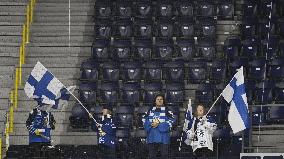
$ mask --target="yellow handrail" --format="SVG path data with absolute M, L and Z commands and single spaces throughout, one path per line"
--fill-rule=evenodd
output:
M 15 73 L 15 78 L 14 89 L 15 87 L 14 92 L 14 101 L 13 106 L 16 110 L 17 109 L 18 99 L 18 91 L 19 77 L 19 68 L 16 68 Z
M 14 108 L 15 107 L 11 106 L 9 112 L 9 133 L 12 133 L 14 129 Z
M 0 158 L 2 159 L 2 137 L 0 137 Z
M 29 31 L 31 22 L 30 21 L 30 3 L 27 7 L 26 20 L 26 43 L 29 43 Z

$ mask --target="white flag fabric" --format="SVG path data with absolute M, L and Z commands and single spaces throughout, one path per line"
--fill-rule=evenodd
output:
M 233 78 L 223 91 L 222 95 L 227 102 L 231 104 L 228 116 L 228 120 L 234 134 L 243 130 L 250 127 L 249 113 L 247 99 L 244 82 L 243 67 L 241 67 L 234 76 Z
M 51 73 L 39 62 L 37 62 L 37 63 L 33 69 L 26 83 L 24 88 L 25 92 L 29 98 L 33 98 L 39 102 L 46 104 L 56 105 L 56 97 L 60 94 L 62 89 L 65 86 Z

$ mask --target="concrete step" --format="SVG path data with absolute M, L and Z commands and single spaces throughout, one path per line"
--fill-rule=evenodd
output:
M 1 88 L 0 93 L 0 98 L 4 98 L 8 99 L 9 97 L 9 93 L 11 89 L 12 88 Z
M 91 47 L 27 47 L 26 49 L 27 57 L 36 56 L 56 56 L 54 57 L 61 56 L 75 56 L 90 57 L 91 55 Z
M 0 75 L 10 75 L 14 73 L 15 67 L 13 66 L 1 66 L 0 69 Z
M 13 79 L 12 72 L 9 76 L 9 74 L 4 75 L 0 75 L 0 88 L 11 88 L 12 87 L 14 82 L 13 83 Z
M 255 153 L 283 153 L 283 148 L 271 147 L 251 147 L 250 150 L 251 150 Z
M 1 53 L 0 55 L 0 67 L 3 66 L 12 66 L 16 65 L 19 59 L 16 57 L 5 56 L 1 56 Z
M 22 33 L 22 25 L 18 25 L 20 26 L 1 26 L 0 29 L 0 33 L 1 37 L 3 35 L 8 35 L 6 36 L 11 35 L 16 35 L 14 36 L 19 35 L 23 34 Z
M 25 5 L 30 1 L 26 0 L 1 0 L 0 6 L 1 5 L 5 6 L 8 5 L 14 5 L 18 6 Z
M 34 11 L 35 15 L 45 15 L 43 14 L 44 12 L 46 16 L 47 15 L 51 14 L 56 15 L 69 15 L 69 4 L 63 3 L 39 3 L 35 6 Z M 70 6 L 70 11 L 71 15 L 78 15 L 85 13 L 94 14 L 94 3 L 71 3 Z
M 64 35 L 68 36 L 69 34 L 69 25 L 64 26 L 40 25 L 32 25 L 31 28 L 31 36 L 53 36 Z M 93 33 L 94 31 L 94 26 L 83 25 L 79 26 L 75 25 L 76 26 L 72 25 L 70 27 L 70 35 L 86 35 L 84 34 L 90 35 L 94 35 L 90 33 Z M 1 32 L 1 28 L 0 30 Z
M 26 10 L 26 6 L 18 6 L 12 5 L 8 6 L 10 5 L 2 6 L 0 4 L 0 16 L 9 15 L 23 15 L 21 16 L 25 15 Z
M 41 57 L 32 57 L 26 58 L 26 64 L 34 64 L 38 61 L 40 61 L 43 65 L 53 63 L 70 64 L 74 64 L 79 65 L 84 61 L 88 59 L 87 57 L 64 57 L 64 60 L 63 58 L 49 57 L 43 57 L 39 56 Z
M 69 0 L 37 0 L 37 4 L 46 3 L 46 4 L 49 3 L 67 3 L 68 5 L 69 1 Z M 86 3 L 93 3 L 96 1 L 94 0 L 83 0 L 85 1 L 79 0 L 70 0 L 70 1 L 71 5 L 73 3 L 81 3 L 79 4 Z
M 1 36 L 0 34 L 0 44 L 11 43 L 20 44 L 22 40 L 22 37 L 20 36 Z
M 268 131 L 264 133 L 265 132 L 260 133 L 260 135 L 259 135 L 256 133 L 253 134 L 252 139 L 252 145 L 255 146 L 271 146 L 280 147 L 284 147 L 284 130 L 276 130 L 272 131 Z
M 30 40 L 30 43 L 47 43 L 51 44 L 62 43 L 68 43 L 69 41 L 69 36 L 40 36 L 32 36 Z M 84 36 L 80 35 L 82 36 L 70 36 L 70 42 L 73 43 L 92 43 L 93 41 L 93 36 L 89 35 L 90 36 Z M 1 40 L 1 35 L 0 38 L 0 43 L 2 39 Z M 13 39 L 9 40 L 12 41 L 12 40 Z M 16 43 L 16 40 L 15 41 Z
M 64 26 L 69 25 L 69 21 L 62 21 L 60 22 L 33 22 L 33 25 L 46 26 Z M 78 21 L 76 22 L 71 22 L 70 25 L 73 26 L 83 26 L 81 25 L 90 26 L 94 26 L 95 23 L 93 21 L 89 21 L 81 22 L 83 21 Z M 8 23 L 4 24 L 7 25 L 7 24 Z M 1 26 L 1 22 L 0 24 Z
M 36 23 L 40 22 L 38 23 L 43 23 L 43 22 L 47 23 L 64 22 L 69 22 L 69 16 L 35 16 L 34 18 L 34 22 Z M 70 22 L 73 23 L 80 23 L 93 22 L 94 20 L 93 16 L 75 16 L 75 15 L 70 17 Z
M 19 47 L 14 47 L 9 46 L 5 47 L 0 47 L 0 57 L 3 56 L 20 57 L 19 56 Z
M 7 16 L 0 16 L 0 20 L 1 24 L 9 24 L 7 25 L 15 23 L 19 23 L 23 24 L 26 19 L 27 18 L 23 15 L 18 15 L 14 16 L 11 15 Z
M 75 47 L 90 47 L 92 46 L 92 42 L 72 42 L 68 43 L 70 42 L 58 43 L 44 43 L 40 42 L 42 43 L 30 43 L 29 46 L 36 47 L 48 47 L 46 46 L 52 47 L 56 46 L 57 47 L 68 47 L 66 46 Z M 12 43 L 13 44 L 9 44 L 9 46 L 13 45 L 17 46 L 16 44 Z

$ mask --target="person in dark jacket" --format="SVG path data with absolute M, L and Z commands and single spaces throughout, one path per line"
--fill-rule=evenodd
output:
M 48 113 L 47 108 L 50 106 L 48 105 L 39 105 L 29 113 L 29 116 L 27 120 L 26 121 L 26 126 L 29 132 L 29 145 L 31 145 L 35 147 L 40 148 L 43 146 L 50 146 L 51 144 L 51 130 L 54 130 L 55 128 L 55 124 L 56 122 L 53 115 L 49 111 Z
M 155 98 L 154 106 L 149 110 L 143 118 L 144 128 L 146 130 L 147 134 L 147 143 L 149 146 L 149 158 L 151 159 L 155 159 L 159 148 L 161 153 L 161 158 L 166 159 L 168 158 L 168 152 L 170 140 L 170 133 L 172 126 L 175 121 L 174 114 L 170 111 L 168 109 L 165 105 L 165 99 L 163 95 L 157 95 Z
M 103 107 L 102 112 L 102 116 L 100 121 L 98 121 L 98 123 L 93 122 L 92 127 L 93 130 L 98 132 L 98 142 L 100 150 L 102 155 L 101 158 L 106 159 L 115 159 L 116 157 L 116 126 L 114 122 L 111 113 L 112 115 L 112 107 L 107 105 Z M 93 118 L 92 114 L 89 114 L 89 118 Z

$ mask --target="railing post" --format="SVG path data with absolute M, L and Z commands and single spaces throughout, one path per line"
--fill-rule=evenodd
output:
M 30 21 L 30 5 L 27 6 L 26 19 L 26 43 L 29 43 L 29 35 Z
M 19 68 L 16 68 L 15 73 L 15 82 L 14 97 L 14 104 L 13 102 L 14 106 L 12 106 L 16 109 L 17 109 L 18 99 L 18 91 L 19 77 Z
M 9 119 L 10 117 L 9 122 L 9 133 L 12 133 L 13 132 L 14 124 L 13 126 L 14 122 L 14 108 L 12 105 L 10 108 L 9 115 Z
M 0 137 L 0 158 L 2 159 L 2 137 Z
M 19 86 L 22 86 L 22 60 L 23 62 L 22 58 L 23 60 L 22 51 L 22 46 L 20 47 L 19 58 L 20 56 L 19 61 Z
M 26 41 L 26 25 L 24 23 L 22 33 L 22 43 L 24 43 L 25 45 Z

